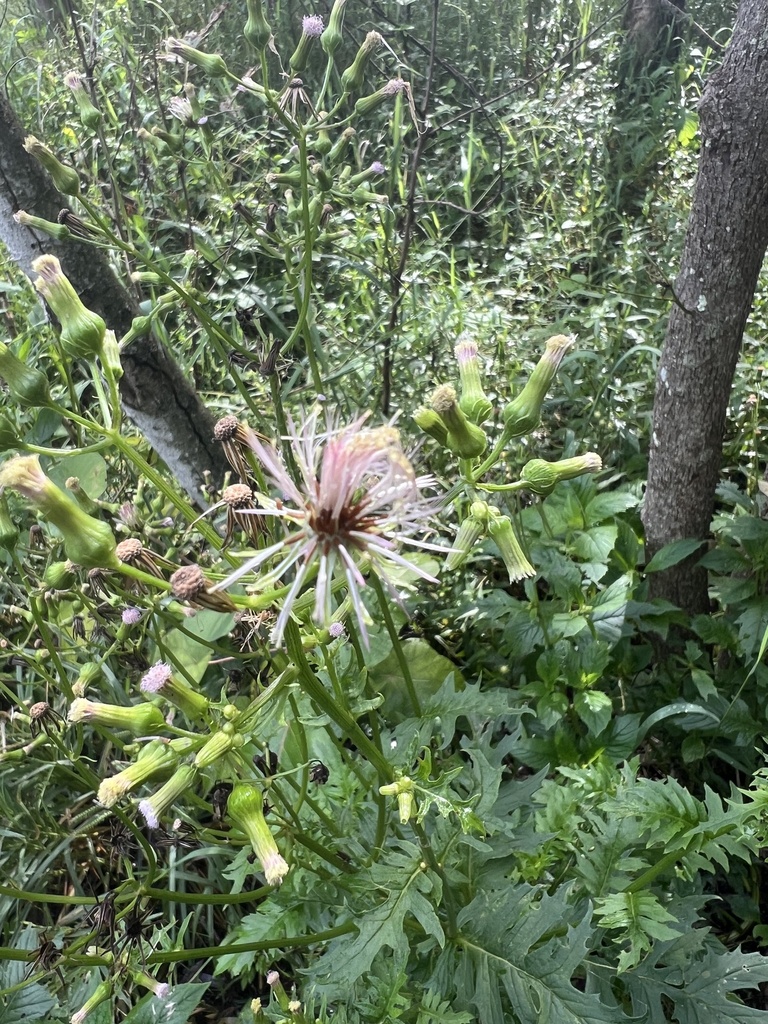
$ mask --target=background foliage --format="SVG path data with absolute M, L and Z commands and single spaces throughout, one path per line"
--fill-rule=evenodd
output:
M 274 54 L 262 66 L 244 39 L 245 3 L 202 11 L 181 0 L 161 6 L 124 1 L 75 12 L 67 3 L 59 29 L 41 24 L 38 7 L 6 6 L 0 44 L 7 91 L 27 128 L 81 174 L 85 215 L 112 232 L 111 258 L 217 417 L 233 413 L 272 437 L 319 396 L 345 420 L 383 406 L 413 443 L 419 435 L 411 417 L 435 385 L 456 379 L 453 343 L 465 331 L 481 345 L 492 445 L 501 433 L 500 408 L 523 387 L 550 334 L 575 334 L 537 428 L 502 453 L 491 480 L 513 480 L 527 460 L 599 452 L 604 472 L 563 483 L 544 499 L 500 492 L 496 499 L 517 524 L 537 576 L 511 583 L 497 549 L 485 539 L 462 568 L 408 593 L 405 610 L 373 601 L 370 650 L 307 631 L 305 645 L 274 653 L 260 614 L 201 611 L 187 619 L 176 602 L 130 587 L 126 578 L 66 569 L 61 536 L 11 493 L 10 516 L 24 531 L 3 549 L 0 961 L 4 1021 L 68 1020 L 105 981 L 111 988 L 88 1020 L 304 1020 L 442 1022 L 754 1021 L 766 1012 L 763 711 L 766 693 L 768 531 L 760 475 L 766 289 L 758 293 L 736 381 L 714 541 L 703 556 L 711 574 L 712 614 L 693 622 L 683 649 L 657 657 L 677 610 L 645 600 L 646 575 L 691 553 L 678 546 L 644 566 L 639 510 L 654 374 L 696 167 L 696 99 L 718 56 L 691 34 L 673 54 L 629 74 L 620 5 L 588 0 L 468 0 L 461 4 L 350 1 L 325 96 L 329 106 L 368 31 L 385 36 L 366 70 L 361 96 L 400 76 L 413 90 L 358 118 L 323 226 L 307 233 L 312 184 L 297 178 L 297 139 L 257 96 L 167 55 L 165 38 L 184 37 L 242 74 L 285 87 Z M 40 450 L 53 481 L 78 477 L 91 513 L 177 564 L 198 563 L 215 576 L 235 564 L 206 520 L 201 524 L 130 426 L 119 445 L 66 454 L 110 438 L 89 375 L 66 360 L 29 287 L 8 262 L 2 279 L 4 339 L 19 358 L 46 371 L 59 399 L 86 419 L 20 407 L 8 393 L 2 408 L 17 437 L 6 449 Z M 280 887 L 266 886 L 244 840 L 222 809 L 222 760 L 149 832 L 130 799 L 109 810 L 94 802 L 100 780 L 135 760 L 140 743 L 116 730 L 88 725 L 33 730 L 32 705 L 43 700 L 65 718 L 73 692 L 125 707 L 135 702 L 137 680 L 160 658 L 211 700 L 217 727 L 227 706 L 257 717 L 235 774 L 250 771 L 271 810 L 267 819 L 291 868 Z M 284 64 L 299 38 L 306 9 L 276 0 L 265 8 Z M 413 460 L 455 496 L 456 460 L 423 436 Z M 63 77 L 73 67 L 89 76 L 102 123 L 88 131 Z M 701 1 L 691 14 L 725 44 L 736 5 Z M 301 80 L 314 105 L 326 82 L 325 54 L 317 47 Z M 405 776 L 416 785 L 411 819 L 378 785 Z M 467 511 L 459 499 L 443 508 L 439 532 L 448 544 Z M 173 986 L 163 1006 L 136 979 L 143 970 Z M 144 610 L 135 627 L 121 619 L 127 605 Z M 380 751 L 386 770 L 366 756 L 366 741 Z M 354 187 L 375 160 L 384 170 Z

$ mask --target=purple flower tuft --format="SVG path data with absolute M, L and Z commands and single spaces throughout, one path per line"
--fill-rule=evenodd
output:
M 324 30 L 324 25 L 322 17 L 317 15 L 305 15 L 302 21 L 302 31 L 306 36 L 315 37 L 319 37 Z
M 141 621 L 142 615 L 141 609 L 134 607 L 128 607 L 122 610 L 121 616 L 123 624 L 130 626 L 138 624 Z
M 380 175 L 385 173 L 386 169 L 384 165 L 381 161 L 374 161 L 370 167 L 370 171 L 375 174 Z
M 157 829 L 159 826 L 159 820 L 150 800 L 142 800 L 139 804 L 139 811 L 144 818 L 147 825 L 150 829 Z
M 148 670 L 142 678 L 140 684 L 141 691 L 145 693 L 158 693 L 172 676 L 172 668 L 164 662 L 158 662 Z
M 332 622 L 329 627 L 329 633 L 332 638 L 336 639 L 343 636 L 346 632 L 343 623 L 339 622 Z

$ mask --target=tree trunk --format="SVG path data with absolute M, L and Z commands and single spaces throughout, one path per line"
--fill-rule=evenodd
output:
M 657 376 L 647 490 L 643 516 L 649 557 L 674 539 L 707 537 L 719 474 L 727 405 L 742 337 L 768 241 L 768 6 L 764 0 L 741 0 L 732 39 L 722 65 L 708 80 L 699 108 L 702 144 L 699 170 L 667 334 Z M 652 577 L 652 596 L 664 597 L 693 614 L 707 609 L 707 577 L 694 558 Z
M 32 277 L 31 262 L 44 252 L 55 254 L 85 304 L 100 314 L 119 337 L 126 333 L 138 311 L 136 301 L 117 279 L 101 250 L 80 241 L 60 242 L 14 223 L 12 213 L 20 209 L 53 222 L 66 203 L 40 165 L 22 147 L 24 132 L 5 97 L 0 92 L 0 238 L 25 274 Z M 194 388 L 158 339 L 151 335 L 134 341 L 122 351 L 124 375 L 121 381 L 121 394 L 126 411 L 196 504 L 205 507 L 206 501 L 201 490 L 208 474 L 214 483 L 220 483 L 228 466 L 213 438 L 213 421 Z

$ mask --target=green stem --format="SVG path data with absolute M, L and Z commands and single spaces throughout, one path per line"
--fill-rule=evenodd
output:
M 411 674 L 398 633 L 393 620 L 382 584 L 375 572 L 371 572 L 369 579 L 376 593 L 378 602 L 393 649 L 411 702 L 415 717 L 422 717 L 422 710 Z
M 382 781 L 389 783 L 394 780 L 394 771 L 382 753 L 371 741 L 347 709 L 339 706 L 327 692 L 310 667 L 303 650 L 300 633 L 297 624 L 290 620 L 285 631 L 286 645 L 290 657 L 298 671 L 301 686 L 310 697 L 352 741 L 373 766 Z

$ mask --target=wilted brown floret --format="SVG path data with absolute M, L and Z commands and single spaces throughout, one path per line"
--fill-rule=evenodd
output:
M 227 505 L 227 513 L 226 534 L 224 540 L 225 545 L 230 543 L 236 527 L 240 527 L 255 544 L 260 532 L 260 520 L 247 512 L 257 508 L 251 488 L 246 484 L 233 484 L 224 489 L 222 493 L 222 501 Z
M 170 578 L 173 594 L 179 600 L 193 607 L 204 608 L 220 612 L 235 611 L 235 606 L 225 594 L 216 592 L 212 593 L 208 591 L 208 582 L 204 574 L 198 565 L 188 565 L 177 570 Z
M 222 418 L 214 425 L 214 439 L 221 444 L 226 458 L 243 483 L 247 483 L 252 473 L 245 453 L 251 449 L 250 441 L 251 435 L 250 429 L 238 421 L 234 415 L 229 415 Z
M 30 722 L 30 730 L 33 737 L 37 737 L 42 731 L 49 735 L 52 729 L 56 729 L 63 724 L 63 720 L 45 700 L 34 704 L 29 708 Z
M 116 554 L 120 561 L 139 569 L 157 578 L 164 577 L 157 561 L 161 561 L 168 565 L 167 560 L 160 559 L 153 553 L 147 550 L 137 538 L 128 538 L 117 544 Z

